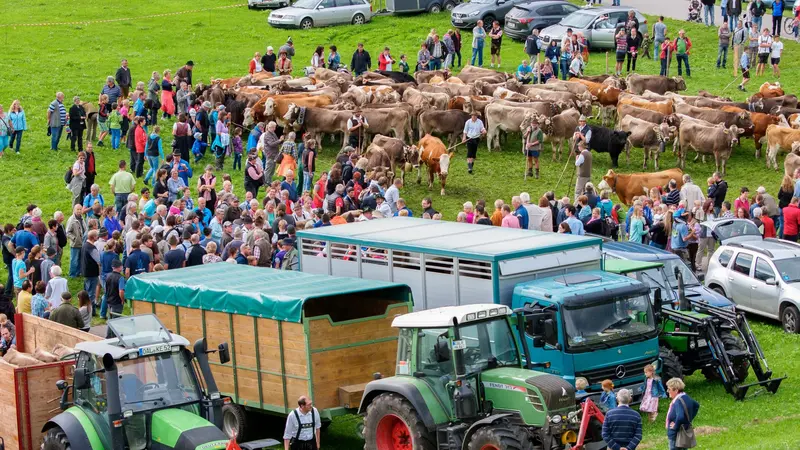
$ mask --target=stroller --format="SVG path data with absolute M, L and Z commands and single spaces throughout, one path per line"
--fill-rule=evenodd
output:
M 690 0 L 689 3 L 688 14 L 687 21 L 692 22 L 701 23 L 703 22 L 702 15 L 702 5 L 700 0 Z

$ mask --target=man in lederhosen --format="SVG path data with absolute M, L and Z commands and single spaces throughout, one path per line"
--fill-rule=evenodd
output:
M 463 142 L 465 142 L 467 147 L 467 155 L 468 173 L 472 175 L 474 162 L 477 155 L 477 151 L 481 136 L 486 135 L 486 130 L 484 124 L 478 117 L 478 111 L 473 110 L 471 114 L 471 118 L 465 122 L 463 133 Z
M 309 398 L 305 396 L 301 396 L 298 400 L 298 407 L 288 415 L 283 437 L 284 443 L 284 450 L 316 450 L 320 448 L 320 436 L 321 422 L 318 410 L 313 405 Z

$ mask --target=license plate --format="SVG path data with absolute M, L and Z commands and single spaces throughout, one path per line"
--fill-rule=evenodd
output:
M 697 343 L 698 347 L 703 347 L 707 346 L 707 341 L 704 339 L 698 339 Z
M 463 23 L 463 20 L 459 18 L 453 18 L 453 23 Z

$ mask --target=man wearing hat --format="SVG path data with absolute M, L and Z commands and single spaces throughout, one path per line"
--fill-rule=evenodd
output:
M 244 183 L 245 191 L 252 194 L 253 198 L 257 198 L 259 189 L 262 185 L 264 181 L 264 172 L 258 161 L 257 154 L 255 150 L 248 153 L 244 174 Z
M 192 72 L 194 64 L 193 60 L 189 60 L 184 66 L 177 70 L 175 74 L 176 80 L 185 81 L 191 88 L 192 82 Z
M 465 142 L 467 147 L 467 155 L 468 173 L 472 175 L 474 162 L 477 155 L 477 151 L 480 140 L 480 137 L 486 134 L 486 130 L 484 124 L 478 117 L 478 112 L 474 109 L 471 114 L 471 118 L 465 122 L 463 133 L 463 142 Z
M 169 168 L 170 174 L 172 170 L 177 170 L 179 176 L 184 182 L 185 186 L 190 186 L 189 182 L 189 178 L 193 177 L 193 172 L 191 166 L 185 162 L 181 160 L 181 156 L 180 151 L 173 153 L 173 158 Z
M 343 166 L 349 162 L 351 156 L 355 150 L 351 145 L 347 145 L 339 153 L 336 158 L 336 162 Z
M 299 261 L 297 249 L 294 246 L 294 241 L 290 238 L 286 238 L 282 240 L 281 244 L 283 255 L 281 259 L 280 266 L 279 268 L 282 270 L 286 270 L 290 271 L 298 269 Z
M 288 59 L 291 60 L 295 54 L 295 49 L 293 43 L 292 37 L 288 37 L 286 43 L 282 46 L 279 49 L 279 53 L 281 53 L 285 52 L 287 56 Z
M 366 137 L 366 133 L 364 130 L 370 128 L 366 118 L 362 114 L 361 109 L 357 107 L 349 120 L 348 118 L 347 129 L 349 136 L 348 144 L 354 148 L 356 153 L 360 151 Z
M 535 178 L 539 179 L 539 157 L 541 149 L 541 143 L 543 140 L 543 133 L 539 126 L 538 119 L 534 116 L 531 120 L 529 127 L 525 130 L 525 148 L 523 152 L 526 157 L 527 176 L 531 176 L 533 167 L 535 164 Z
M 392 210 L 389 204 L 385 200 L 383 195 L 379 192 L 374 195 L 376 200 L 377 206 L 375 210 L 380 213 L 383 218 L 388 218 L 393 216 Z
M 272 46 L 268 46 L 266 52 L 261 58 L 261 63 L 264 71 L 270 73 L 275 73 L 275 64 L 277 59 L 277 55 L 275 54 Z

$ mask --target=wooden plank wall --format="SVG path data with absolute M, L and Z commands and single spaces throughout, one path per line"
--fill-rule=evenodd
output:
M 409 312 L 406 303 L 390 306 L 385 318 L 340 324 L 333 324 L 326 318 L 308 320 L 309 328 L 309 345 L 312 355 L 314 403 L 320 409 L 339 407 L 338 387 L 369 382 L 376 371 L 385 375 L 394 373 L 397 346 L 397 342 L 398 330 L 390 327 L 395 315 Z M 371 343 L 358 345 L 369 341 L 377 341 Z
M 275 411 L 286 412 L 293 409 L 297 398 L 309 392 L 307 351 L 303 325 L 241 315 L 213 312 L 133 300 L 133 314 L 155 313 L 167 328 L 193 342 L 205 336 L 209 347 L 215 347 L 223 342 L 228 342 L 231 350 L 232 362 L 223 366 L 216 363 L 215 357 L 211 356 L 212 370 L 220 392 L 237 399 L 238 404 L 256 406 L 260 404 Z M 281 336 L 283 347 L 283 365 L 281 359 Z
M 19 450 L 19 436 L 17 419 L 18 415 L 16 399 L 16 380 L 14 372 L 15 367 L 9 364 L 4 361 L 0 361 L 0 418 L 0 435 L 5 441 L 6 450 Z
M 40 448 L 43 435 L 40 431 L 47 421 L 54 416 L 60 413 L 58 400 L 61 396 L 61 392 L 56 388 L 55 384 L 58 380 L 71 378 L 74 368 L 74 364 L 71 360 L 42 366 L 32 366 L 16 370 L 17 386 L 17 403 L 21 411 L 25 411 L 26 417 L 30 424 L 30 429 L 26 425 L 20 430 L 21 450 L 34 450 Z M 28 430 L 30 430 L 30 439 L 28 437 Z M 30 440 L 31 445 L 27 446 Z
M 46 351 L 51 352 L 56 344 L 60 344 L 70 347 L 75 347 L 76 343 L 88 341 L 90 342 L 102 340 L 103 338 L 52 321 L 27 314 L 22 314 L 23 320 L 22 328 L 23 332 L 23 343 L 25 352 L 32 353 L 38 348 Z

